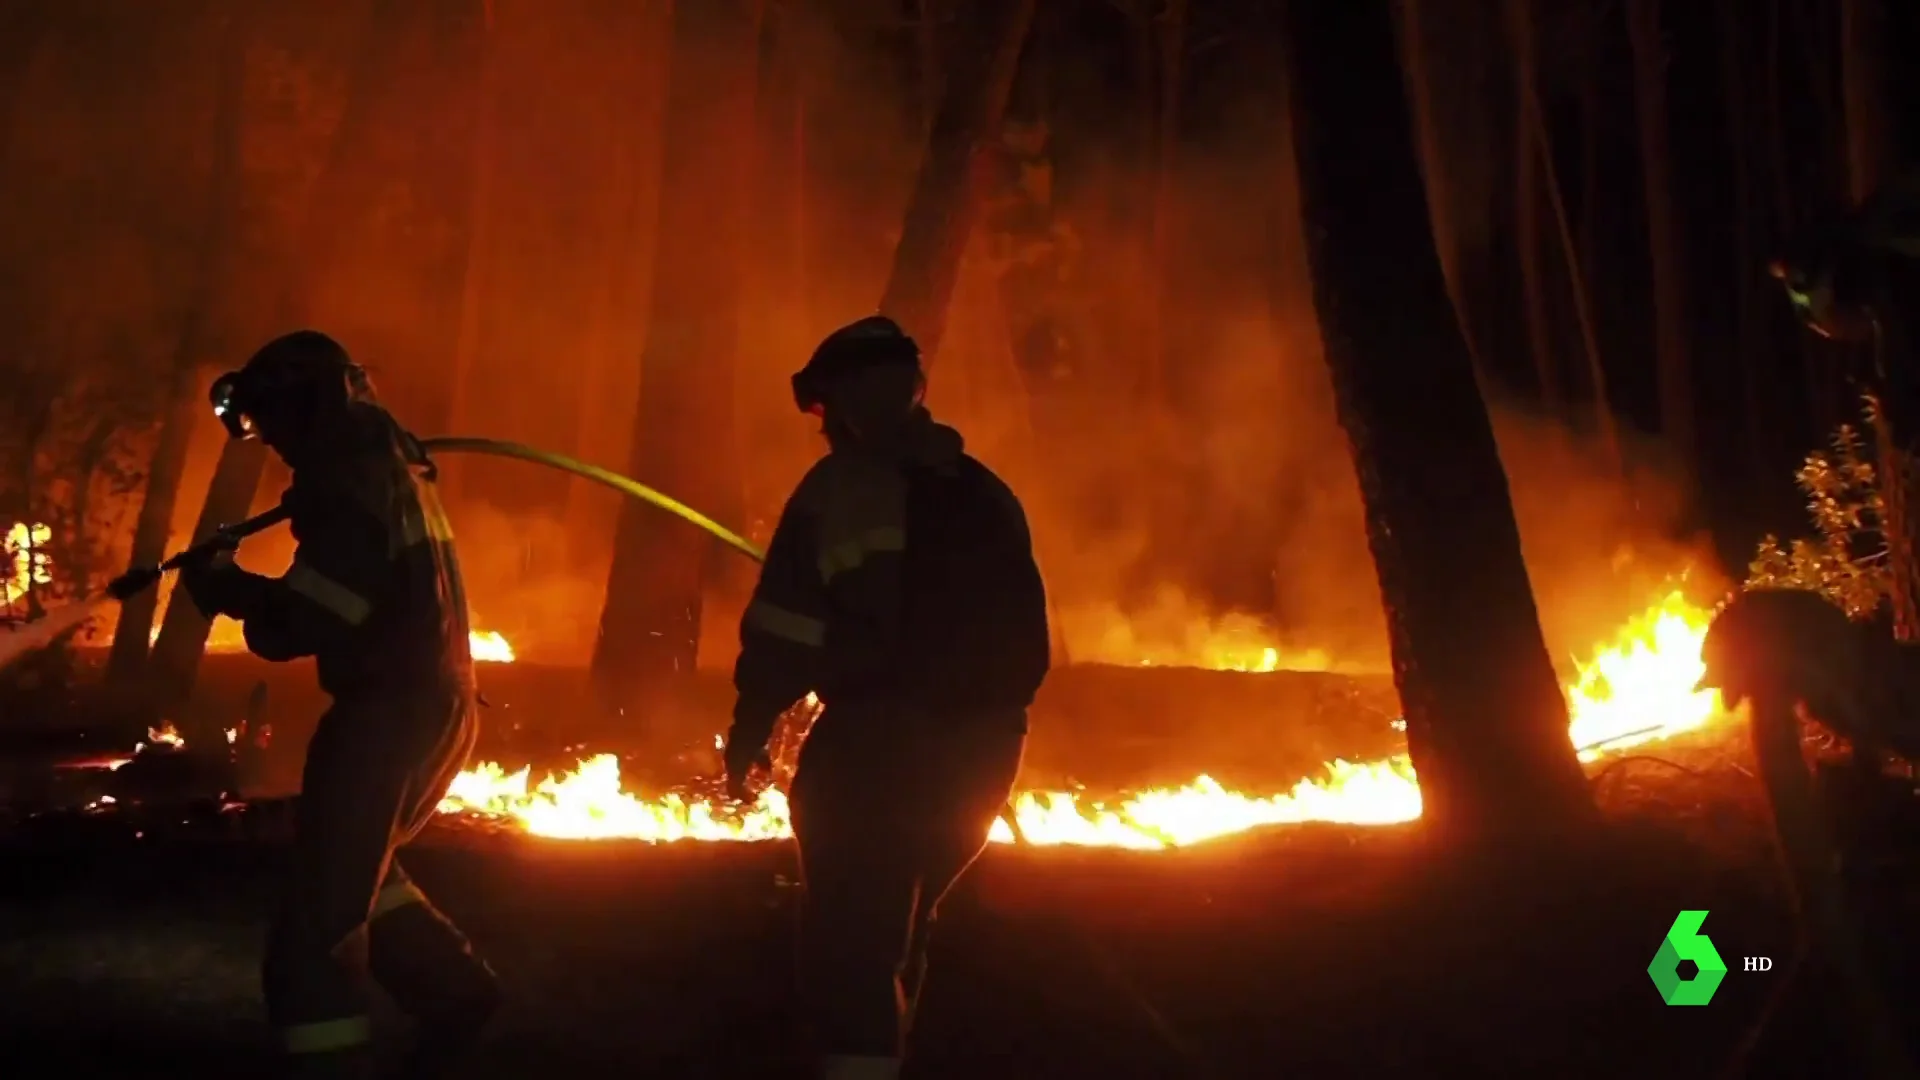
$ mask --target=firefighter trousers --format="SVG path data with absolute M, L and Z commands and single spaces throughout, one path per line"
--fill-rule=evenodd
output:
M 394 851 L 424 827 L 472 749 L 478 731 L 472 701 L 467 695 L 441 694 L 419 698 L 340 701 L 322 717 L 309 746 L 295 818 L 295 835 L 282 897 L 272 918 L 263 967 L 263 986 L 270 1023 L 287 1055 L 306 1060 L 357 1057 L 372 1037 L 363 984 L 369 975 L 386 989 L 400 1008 L 425 1025 L 450 1021 L 458 1010 L 492 1003 L 493 978 L 457 928 L 435 909 L 394 858 Z
M 902 734 L 884 718 L 838 726 L 830 711 L 819 720 L 803 749 L 790 803 L 805 889 L 800 918 L 798 970 L 802 1000 L 822 1055 L 831 1059 L 899 1059 L 925 982 L 927 945 L 939 903 L 982 851 L 1016 780 L 1024 747 L 1025 715 L 959 719 L 925 734 Z

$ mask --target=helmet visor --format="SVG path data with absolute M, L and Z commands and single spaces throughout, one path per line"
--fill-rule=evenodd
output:
M 254 437 L 257 433 L 253 419 L 246 410 L 243 398 L 240 392 L 240 381 L 238 373 L 228 373 L 216 379 L 211 388 L 209 396 L 214 414 L 221 422 L 232 439 L 248 439 Z

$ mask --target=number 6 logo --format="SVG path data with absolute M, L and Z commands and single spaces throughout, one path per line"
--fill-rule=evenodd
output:
M 1700 931 L 1708 912 L 1704 910 L 1686 910 L 1679 913 L 1647 970 L 1665 1003 L 1669 1005 L 1707 1005 L 1728 971 L 1711 940 Z M 1678 971 L 1681 961 L 1692 961 L 1698 970 L 1691 979 L 1683 979 Z

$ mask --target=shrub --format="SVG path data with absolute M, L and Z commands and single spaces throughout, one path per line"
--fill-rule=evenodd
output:
M 1838 427 L 1829 450 L 1810 454 L 1795 477 L 1805 495 L 1814 536 L 1792 540 L 1786 547 L 1772 534 L 1763 539 L 1750 565 L 1746 586 L 1802 589 L 1819 593 L 1856 620 L 1874 619 L 1891 593 L 1892 582 L 1886 543 L 1886 512 L 1879 472 L 1869 447 L 1884 433 L 1885 421 L 1877 400 L 1868 395 L 1863 412 L 1866 436 L 1851 424 Z

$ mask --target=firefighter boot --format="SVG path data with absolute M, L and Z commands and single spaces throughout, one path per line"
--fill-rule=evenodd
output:
M 498 983 L 490 967 L 474 954 L 466 937 L 436 910 L 426 903 L 409 903 L 377 918 L 370 926 L 370 970 L 375 980 L 416 1023 L 415 1040 L 401 1074 L 411 1080 L 432 1080 L 461 1074 L 500 1002 Z

